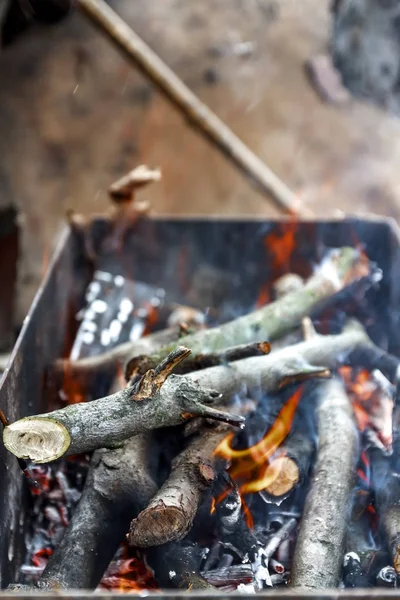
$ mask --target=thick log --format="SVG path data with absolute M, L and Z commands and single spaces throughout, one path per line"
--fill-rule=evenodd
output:
M 103 447 L 112 447 L 135 434 L 154 429 L 181 424 L 191 417 L 198 416 L 219 420 L 235 425 L 240 425 L 245 420 L 241 417 L 228 414 L 206 405 L 214 402 L 221 397 L 218 392 L 202 388 L 193 380 L 173 375 L 169 376 L 173 368 L 190 352 L 187 348 L 179 347 L 166 358 L 157 368 L 146 373 L 136 384 L 105 398 L 87 403 L 76 404 L 47 414 L 22 419 L 5 428 L 3 434 L 3 439 L 7 448 L 19 458 L 28 458 L 39 463 L 49 462 L 65 455 L 79 454 Z
M 304 509 L 294 555 L 291 573 L 291 587 L 314 590 L 337 587 L 340 582 L 348 513 L 351 506 L 351 496 L 355 467 L 358 457 L 359 438 L 353 418 L 352 406 L 341 383 L 335 379 L 320 385 L 320 402 L 317 409 L 319 442 L 316 465 Z
M 95 452 L 91 461 L 83 493 L 71 521 L 48 563 L 37 585 L 42 589 L 56 588 L 73 589 L 95 589 L 123 539 L 133 516 L 143 509 L 157 490 L 157 486 L 150 475 L 149 461 L 154 451 L 151 434 L 147 433 L 138 435 L 126 441 L 121 448 L 113 449 L 102 449 Z
M 206 490 L 214 481 L 216 474 L 214 466 L 215 461 L 213 453 L 218 444 L 227 434 L 229 428 L 221 426 L 214 429 L 203 428 L 180 454 L 173 460 L 171 472 L 167 480 L 144 510 L 131 523 L 128 539 L 130 545 L 136 547 L 146 547 L 164 544 L 170 541 L 182 539 L 189 531 Z
M 346 247 L 339 250 L 332 250 L 313 275 L 303 287 L 285 295 L 278 300 L 260 309 L 215 328 L 200 331 L 192 335 L 183 337 L 181 342 L 192 350 L 193 354 L 200 354 L 217 351 L 237 345 L 266 340 L 270 342 L 290 331 L 300 324 L 302 318 L 308 315 L 320 301 L 334 294 L 353 281 L 368 274 L 369 267 L 356 249 Z M 152 366 L 156 365 L 173 349 L 171 345 L 166 345 L 152 355 Z

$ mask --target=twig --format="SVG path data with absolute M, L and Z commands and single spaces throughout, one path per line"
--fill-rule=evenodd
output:
M 188 373 L 223 364 L 225 364 L 253 356 L 260 356 L 268 354 L 272 348 L 268 342 L 256 342 L 254 343 L 244 344 L 216 352 L 207 354 L 203 354 L 191 355 L 179 365 L 175 372 L 181 374 Z M 125 371 L 125 378 L 128 380 L 132 378 L 143 374 L 153 367 L 153 359 L 145 354 L 132 359 L 127 363 Z
M 150 183 L 160 181 L 161 177 L 161 171 L 158 169 L 152 170 L 144 165 L 140 165 L 112 184 L 109 188 L 109 195 L 116 201 L 124 201 L 132 199 L 136 190 L 145 186 Z
M 78 0 L 78 5 L 81 9 L 90 19 L 129 59 L 145 73 L 168 99 L 181 110 L 190 123 L 194 126 L 228 158 L 244 172 L 263 192 L 272 198 L 280 209 L 289 214 L 307 217 L 312 216 L 311 212 L 301 207 L 299 198 L 211 111 L 145 43 L 103 0 Z
M 97 356 L 81 358 L 77 360 L 72 361 L 68 359 L 59 359 L 48 369 L 47 380 L 53 380 L 56 385 L 61 385 L 64 376 L 73 379 L 76 384 L 88 390 L 100 372 L 104 376 L 112 377 L 116 374 L 118 366 L 122 366 L 128 358 L 134 354 L 151 354 L 158 348 L 166 344 L 178 341 L 181 336 L 181 330 L 179 326 L 175 326 L 149 335 L 134 342 L 127 342 L 119 345 L 112 349 Z

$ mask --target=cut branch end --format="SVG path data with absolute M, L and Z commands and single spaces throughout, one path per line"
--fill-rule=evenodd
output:
M 20 459 L 28 459 L 33 460 L 37 463 L 44 463 L 55 460 L 64 455 L 71 443 L 71 439 L 68 431 L 63 424 L 53 419 L 41 417 L 26 417 L 4 428 L 3 437 L 4 444 L 7 449 Z

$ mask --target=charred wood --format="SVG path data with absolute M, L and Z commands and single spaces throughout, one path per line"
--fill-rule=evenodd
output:
M 152 571 L 156 580 L 162 589 L 170 589 L 215 591 L 215 587 L 210 584 L 201 576 L 199 571 L 201 559 L 197 545 L 183 542 L 170 542 L 160 546 L 148 547 L 142 554 L 146 563 Z
M 239 565 L 233 565 L 226 567 L 222 567 L 209 571 L 205 571 L 201 572 L 202 577 L 209 583 L 215 587 L 219 587 L 233 584 L 236 586 L 242 583 L 251 583 L 254 578 L 253 570 L 250 564 L 243 564 Z
M 99 450 L 94 453 L 90 465 L 82 496 L 65 533 L 50 559 L 37 585 L 42 589 L 54 588 L 75 589 L 94 589 L 99 583 L 119 545 L 123 540 L 132 517 L 144 507 L 157 488 L 149 473 L 148 462 L 152 452 L 152 443 L 151 434 L 141 434 L 125 442 L 121 448 Z
M 350 402 L 341 383 L 337 379 L 321 384 L 320 390 L 321 398 L 318 408 L 318 423 L 319 443 L 315 468 L 305 505 L 294 555 L 291 576 L 291 586 L 305 589 L 317 589 L 337 587 L 340 582 L 343 552 L 345 547 L 346 523 L 351 497 L 354 469 L 357 460 L 358 446 L 359 442 Z

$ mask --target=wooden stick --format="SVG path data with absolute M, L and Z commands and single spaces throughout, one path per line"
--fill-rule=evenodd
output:
M 51 462 L 64 455 L 82 454 L 101 447 L 112 447 L 135 434 L 150 430 L 184 423 L 189 417 L 200 416 L 224 421 L 238 426 L 244 421 L 243 417 L 231 415 L 206 405 L 214 402 L 220 398 L 220 393 L 207 389 L 203 389 L 190 379 L 172 375 L 168 378 L 170 367 L 190 352 L 187 348 L 181 347 L 170 354 L 164 362 L 162 370 L 148 372 L 136 384 L 105 398 L 87 403 L 80 403 L 46 414 L 33 417 L 27 417 L 15 422 L 4 429 L 3 440 L 6 447 L 19 458 L 28 458 L 39 463 Z
M 131 546 L 146 547 L 164 544 L 170 541 L 182 539 L 189 531 L 206 490 L 214 480 L 215 476 L 213 451 L 228 432 L 226 428 L 204 431 L 199 435 L 173 460 L 171 474 L 146 508 L 131 523 L 128 539 Z
M 348 512 L 351 506 L 351 495 L 359 442 L 359 437 L 353 417 L 352 406 L 342 385 L 337 379 L 320 385 L 321 398 L 318 410 L 318 426 L 319 444 L 314 474 L 305 504 L 296 545 L 291 573 L 291 587 L 314 590 L 337 587 L 340 581 L 346 534 Z
M 278 177 L 200 100 L 136 33 L 108 6 L 104 0 L 77 0 L 77 4 L 86 15 L 125 55 L 128 59 L 134 63 L 184 115 L 191 125 L 195 127 L 209 140 L 230 160 L 265 194 L 272 198 L 279 209 L 290 215 L 312 218 L 312 212 L 301 206 L 300 200 L 279 177 Z
M 62 384 L 63 377 L 66 376 L 72 379 L 78 384 L 88 388 L 99 373 L 104 376 L 114 377 L 117 372 L 118 366 L 123 366 L 128 358 L 135 354 L 148 354 L 153 352 L 159 347 L 169 343 L 177 342 L 182 335 L 179 326 L 176 326 L 150 334 L 134 342 L 127 342 L 120 344 L 114 348 L 97 356 L 86 357 L 75 360 L 63 359 L 59 359 L 48 369 L 47 380 L 54 380 L 54 384 Z
M 125 535 L 132 517 L 145 507 L 149 499 L 155 494 L 157 487 L 150 475 L 148 465 L 153 452 L 151 433 L 145 433 L 136 436 L 126 441 L 120 448 L 97 450 L 92 457 L 82 496 L 74 513 L 72 519 L 49 561 L 38 583 L 38 587 L 42 589 L 62 588 L 67 589 L 92 589 L 96 588 Z
M 303 288 L 287 294 L 276 301 L 260 309 L 217 327 L 206 330 L 201 330 L 194 334 L 181 338 L 181 343 L 191 349 L 193 354 L 201 354 L 214 352 L 241 344 L 266 340 L 270 342 L 299 325 L 302 319 L 310 313 L 321 300 L 331 296 L 355 279 L 367 274 L 369 267 L 358 251 L 352 248 L 345 247 L 331 252 L 308 281 Z M 147 366 L 156 366 L 174 347 L 169 344 L 154 353 L 148 361 Z
M 183 361 L 178 367 L 175 372 L 181 374 L 188 373 L 236 361 L 253 356 L 262 356 L 268 354 L 271 350 L 271 345 L 267 342 L 254 342 L 252 343 L 239 345 L 212 353 L 192 355 Z M 141 375 L 153 367 L 153 357 L 146 355 L 142 355 L 134 358 L 129 361 L 125 370 L 125 375 L 126 381 Z

